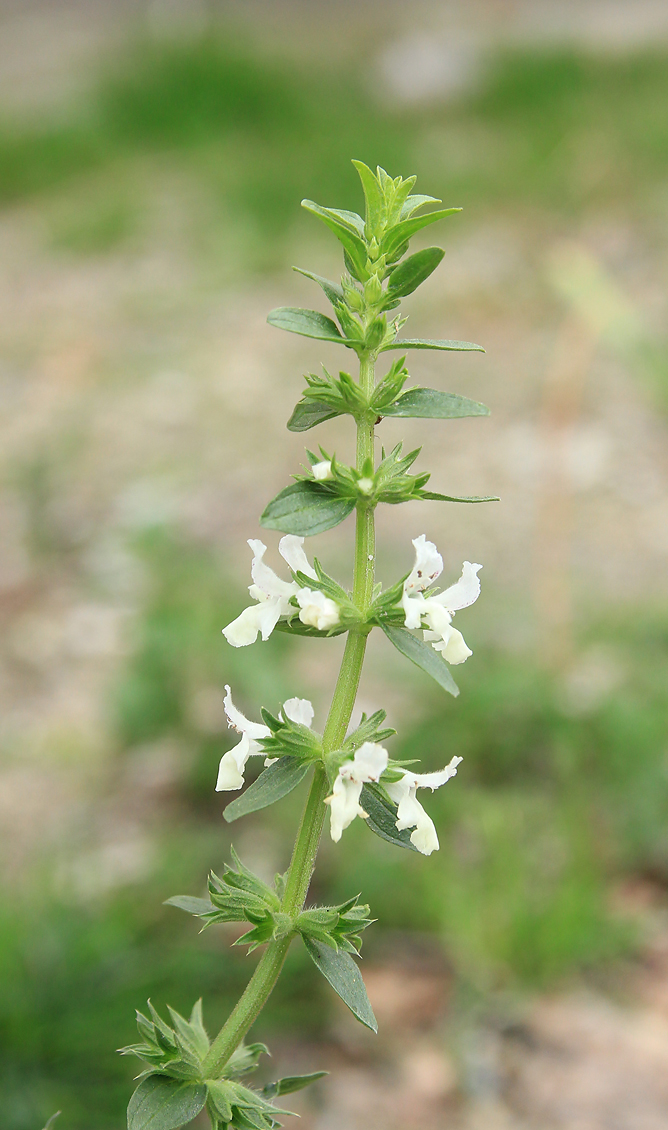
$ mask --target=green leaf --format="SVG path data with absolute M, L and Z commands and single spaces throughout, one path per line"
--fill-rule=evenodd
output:
M 334 527 L 346 518 L 355 508 L 355 499 L 337 497 L 327 490 L 314 483 L 300 481 L 285 488 L 268 504 L 260 518 L 260 524 L 266 528 L 279 530 L 284 533 L 302 536 L 312 536 Z
M 181 895 L 177 896 L 173 896 L 164 901 L 164 905 L 170 905 L 196 916 L 212 913 L 215 909 L 213 905 L 209 900 L 186 895 Z
M 419 490 L 415 497 L 425 500 L 443 501 L 474 504 L 500 500 L 499 496 L 450 496 L 435 492 L 423 490 Z
M 455 207 L 455 208 L 442 209 L 419 216 L 414 216 L 401 221 L 389 230 L 383 238 L 380 245 L 380 252 L 390 259 L 395 252 L 416 233 L 425 227 L 439 220 L 461 211 L 463 209 Z
M 377 1022 L 370 1004 L 361 974 L 353 958 L 347 953 L 335 950 L 308 937 L 304 937 L 303 941 L 308 953 L 322 974 L 358 1020 L 373 1031 L 377 1033 Z
M 325 631 L 321 631 L 309 625 L 304 624 L 296 617 L 288 621 L 279 621 L 276 625 L 274 630 L 283 632 L 287 634 L 295 635 L 313 638 L 330 638 L 344 633 L 349 630 L 350 624 L 341 624 Z
M 298 761 L 293 757 L 288 756 L 280 758 L 271 765 L 265 768 L 255 781 L 248 787 L 242 795 L 226 806 L 223 814 L 226 822 L 232 822 L 247 814 L 264 808 L 281 799 L 298 786 L 308 772 L 310 764 Z
M 489 415 L 489 410 L 485 405 L 458 395 L 427 388 L 412 388 L 407 390 L 393 403 L 378 411 L 382 416 L 445 419 Z
M 388 281 L 388 296 L 394 299 L 405 296 L 415 291 L 433 272 L 443 259 L 445 253 L 441 248 L 432 247 L 421 250 L 410 256 L 391 271 Z
M 320 312 L 306 309 L 287 307 L 282 307 L 271 311 L 267 317 L 267 322 L 271 325 L 284 330 L 312 338 L 343 344 L 347 344 L 333 320 Z
M 402 208 L 400 216 L 400 220 L 406 219 L 415 211 L 419 208 L 429 203 L 441 203 L 441 199 L 423 195 L 415 194 L 407 197 Z
M 310 200 L 306 199 L 301 202 L 303 207 L 324 222 L 337 237 L 344 247 L 351 265 L 355 268 L 354 273 L 357 278 L 363 281 L 369 276 L 366 268 L 367 252 L 363 238 L 354 229 L 355 225 L 351 225 L 344 215 L 338 210 L 323 207 Z
M 285 1077 L 274 1082 L 266 1084 L 262 1089 L 261 1093 L 264 1098 L 271 1098 L 286 1094 L 295 1092 L 304 1088 L 330 1073 L 323 1071 L 318 1071 L 313 1073 L 299 1076 L 289 1077 Z
M 357 160 L 352 160 L 353 165 L 357 171 L 361 181 L 366 203 L 366 219 L 370 235 L 378 235 L 383 215 L 384 203 L 384 197 L 378 180 L 372 171 L 364 162 Z
M 485 352 L 484 348 L 474 343 L 454 340 L 424 339 L 414 338 L 416 339 L 398 339 L 382 347 L 381 352 L 396 349 L 423 349 L 457 351 L 476 351 Z
M 311 400 L 304 400 L 297 403 L 287 424 L 287 429 L 296 432 L 304 432 L 325 421 L 342 414 L 319 401 Z
M 404 628 L 385 623 L 380 624 L 387 637 L 397 650 L 432 677 L 442 688 L 454 696 L 458 696 L 459 690 L 444 659 L 434 649 L 431 644 L 419 639 Z
M 206 1103 L 207 1089 L 203 1083 L 182 1082 L 160 1075 L 150 1075 L 141 1082 L 135 1091 L 128 1106 L 127 1118 L 128 1130 L 174 1130 L 192 1121 L 200 1112 Z
M 411 829 L 406 829 L 399 831 L 396 826 L 397 812 L 397 806 L 393 805 L 378 789 L 366 784 L 362 790 L 360 802 L 363 809 L 368 815 L 366 822 L 367 826 L 379 837 L 392 844 L 413 851 L 417 851 L 417 847 L 410 841 Z
M 294 266 L 293 270 L 299 273 L 315 282 L 320 286 L 332 305 L 336 306 L 337 304 L 346 301 L 342 287 L 338 284 L 316 274 Z

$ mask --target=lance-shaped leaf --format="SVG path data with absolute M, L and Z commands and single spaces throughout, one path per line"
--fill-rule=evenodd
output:
M 445 690 L 454 696 L 458 696 L 459 690 L 444 659 L 438 654 L 430 644 L 420 639 L 404 628 L 386 623 L 381 623 L 381 627 L 390 641 L 398 651 L 428 674 Z
M 294 410 L 288 422 L 288 432 L 306 432 L 311 428 L 315 428 L 316 424 L 321 424 L 328 420 L 333 420 L 335 416 L 339 416 L 343 414 L 325 404 L 319 404 L 317 400 L 301 400 L 295 406 Z
M 296 334 L 330 342 L 347 345 L 347 341 L 342 336 L 334 321 L 320 312 L 301 308 L 283 307 L 271 311 L 267 317 L 267 322 L 271 325 Z
M 424 500 L 444 501 L 462 503 L 474 504 L 500 500 L 499 496 L 450 496 L 436 492 L 419 489 L 416 493 L 414 497 Z
M 383 238 L 380 245 L 380 251 L 390 259 L 412 236 L 425 227 L 462 210 L 461 208 L 456 207 L 439 210 L 419 216 L 413 216 L 400 222 L 389 229 Z
M 260 523 L 264 527 L 299 536 L 312 536 L 334 527 L 346 518 L 355 507 L 355 499 L 337 497 L 316 483 L 301 481 L 286 487 L 268 504 L 260 518 Z
M 379 414 L 390 417 L 447 419 L 489 415 L 489 408 L 482 404 L 458 395 L 427 388 L 411 388 L 406 391 L 394 402 L 379 410 Z
M 373 1031 L 377 1033 L 377 1022 L 369 1001 L 361 974 L 353 958 L 347 953 L 334 950 L 328 946 L 317 942 L 305 936 L 303 940 L 308 953 L 320 971 L 358 1020 Z
M 325 1071 L 318 1071 L 309 1074 L 283 1078 L 265 1085 L 260 1092 L 263 1097 L 269 1099 L 285 1094 L 293 1093 L 306 1087 L 323 1077 L 328 1075 L 329 1073 Z
M 423 249 L 410 256 L 393 269 L 389 276 L 388 283 L 388 296 L 393 299 L 408 295 L 415 291 L 431 274 L 438 266 L 446 253 L 442 249 L 435 247 Z
M 282 757 L 266 768 L 241 796 L 226 806 L 223 814 L 226 822 L 232 822 L 247 814 L 263 809 L 286 796 L 301 783 L 309 769 L 309 763 L 299 761 L 293 757 Z
M 485 352 L 484 348 L 474 343 L 455 340 L 410 338 L 412 339 L 398 339 L 383 346 L 381 352 L 397 349 L 421 349 L 455 351 L 476 351 Z
M 338 284 L 314 273 L 298 267 L 293 267 L 293 270 L 315 282 L 319 285 L 333 306 L 346 301 L 342 287 Z
M 413 214 L 413 212 L 429 203 L 441 203 L 440 199 L 425 195 L 416 194 L 408 196 L 402 208 L 399 219 L 404 220 Z
M 183 1082 L 160 1075 L 151 1075 L 141 1082 L 130 1099 L 127 1115 L 128 1130 L 174 1130 L 192 1121 L 205 1106 L 207 1095 L 207 1088 L 203 1083 Z
M 361 805 L 368 816 L 366 824 L 377 836 L 394 845 L 414 851 L 418 850 L 410 840 L 411 830 L 406 828 L 400 831 L 396 828 L 397 814 L 397 807 L 376 787 L 372 785 L 364 785 L 360 800 Z
M 379 236 L 382 221 L 385 202 L 383 194 L 378 180 L 372 171 L 365 163 L 358 160 L 352 160 L 353 165 L 357 171 L 361 181 L 366 203 L 366 226 L 368 230 L 369 236 Z
M 304 625 L 296 616 L 290 620 L 279 621 L 274 630 L 288 634 L 314 638 L 330 638 L 344 633 L 349 630 L 350 623 L 343 623 L 332 628 L 322 631 L 309 625 Z
M 350 217 L 356 215 L 351 213 L 343 213 L 339 210 L 323 207 L 310 200 L 304 199 L 301 206 L 323 221 L 333 232 L 344 247 L 349 262 L 354 269 L 353 273 L 358 280 L 364 281 L 369 276 L 366 268 L 367 252 L 365 243 L 356 223 Z M 360 217 L 354 217 L 358 220 L 363 224 Z
M 195 916 L 202 916 L 213 913 L 216 910 L 210 900 L 187 895 L 177 895 L 167 899 L 164 904 L 173 906 Z

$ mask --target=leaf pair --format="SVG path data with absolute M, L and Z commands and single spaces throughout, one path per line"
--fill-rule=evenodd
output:
M 320 312 L 307 309 L 291 307 L 280 307 L 271 311 L 267 317 L 267 322 L 271 325 L 293 333 L 315 339 L 346 346 L 355 349 L 360 349 L 360 343 L 344 337 L 333 320 Z M 427 349 L 443 351 L 484 351 L 483 347 L 474 343 L 456 340 L 408 338 L 404 339 L 397 338 L 380 347 L 380 352 L 397 349 Z

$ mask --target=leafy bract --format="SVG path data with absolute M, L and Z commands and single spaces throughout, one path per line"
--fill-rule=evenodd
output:
M 368 816 L 366 823 L 370 830 L 381 838 L 394 845 L 414 851 L 418 850 L 410 840 L 411 831 L 408 829 L 398 830 L 396 826 L 397 814 L 397 806 L 390 801 L 377 786 L 367 784 L 363 786 L 360 802 L 362 807 Z
M 399 222 L 388 230 L 383 237 L 380 244 L 380 250 L 390 261 L 397 252 L 412 236 L 425 227 L 462 210 L 456 207 L 439 210 L 419 216 L 412 216 Z
M 344 301 L 344 293 L 340 284 L 336 283 L 314 273 L 298 267 L 292 267 L 295 271 L 315 282 L 319 285 L 333 306 Z
M 443 501 L 452 502 L 474 504 L 500 500 L 498 496 L 451 496 L 436 492 L 421 490 L 415 495 L 423 500 Z
M 204 1107 L 207 1097 L 207 1089 L 205 1083 L 191 1082 L 184 1082 L 161 1075 L 150 1075 L 141 1082 L 135 1091 L 128 1106 L 127 1119 L 128 1130 L 174 1130 L 192 1121 Z
M 412 338 L 408 339 L 397 339 L 381 347 L 381 352 L 397 349 L 423 349 L 453 351 L 476 351 L 485 352 L 484 348 L 474 343 L 456 340 Z
M 203 916 L 211 913 L 215 910 L 210 900 L 187 895 L 176 895 L 165 900 L 165 905 L 170 905 L 196 916 Z
M 325 404 L 310 400 L 303 400 L 297 403 L 287 424 L 287 429 L 296 432 L 306 431 L 321 423 L 333 418 L 341 414 L 335 409 L 331 408 Z
M 363 231 L 363 221 L 352 213 L 345 213 L 340 210 L 323 207 L 310 200 L 304 199 L 301 206 L 320 219 L 332 230 L 343 246 L 352 269 L 351 273 L 359 280 L 363 281 L 369 276 L 366 268 L 367 254 L 365 243 L 356 220 L 360 221 Z
M 411 388 L 400 395 L 395 401 L 378 412 L 384 416 L 411 418 L 424 418 L 445 419 L 489 415 L 489 410 L 485 405 L 458 395 L 427 388 Z
M 389 276 L 388 283 L 388 295 L 393 299 L 409 295 L 431 275 L 443 259 L 445 252 L 439 248 L 434 247 L 423 249 L 408 257 L 393 269 Z
M 373 1031 L 377 1033 L 377 1022 L 369 1001 L 361 974 L 353 958 L 347 953 L 335 950 L 306 936 L 303 940 L 308 953 L 320 971 L 358 1020 Z
M 361 181 L 366 203 L 366 226 L 369 237 L 379 236 L 383 219 L 385 200 L 378 179 L 366 164 L 358 160 L 353 160 L 352 163 L 357 171 Z
M 413 635 L 405 628 L 381 622 L 381 626 L 387 637 L 398 651 L 428 674 L 445 690 L 454 696 L 458 696 L 459 690 L 444 659 L 438 654 L 430 644 Z
M 279 759 L 264 769 L 255 781 L 247 788 L 243 794 L 226 806 L 223 814 L 226 822 L 232 822 L 247 814 L 260 810 L 283 798 L 299 785 L 308 772 L 309 766 L 308 762 L 301 762 L 292 757 L 286 756 Z
M 270 312 L 266 321 L 271 325 L 303 336 L 346 345 L 346 340 L 341 334 L 333 320 L 320 312 L 306 309 L 289 307 L 280 307 Z
M 329 1073 L 325 1071 L 318 1071 L 309 1074 L 289 1077 L 285 1077 L 274 1082 L 266 1084 L 262 1089 L 261 1094 L 264 1098 L 270 1099 L 285 1094 L 293 1093 L 306 1087 L 323 1077 L 328 1075 Z
M 312 536 L 334 527 L 346 518 L 355 507 L 355 499 L 338 497 L 316 483 L 300 481 L 285 488 L 268 504 L 260 518 L 261 525 L 267 528 L 299 536 Z

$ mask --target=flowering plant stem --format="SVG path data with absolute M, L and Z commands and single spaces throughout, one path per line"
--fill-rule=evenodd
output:
M 276 983 L 292 939 L 291 935 L 269 943 L 241 998 L 211 1045 L 203 1064 L 206 1075 L 211 1078 L 219 1077 L 229 1059 L 261 1012 Z M 326 812 L 324 800 L 330 788 L 324 765 L 317 763 L 305 805 L 287 876 L 281 910 L 293 917 L 303 909 L 314 868 Z M 370 627 L 362 623 L 361 627 L 348 633 L 341 665 L 323 736 L 323 751 L 325 756 L 342 745 L 350 722 L 356 699 Z M 356 518 L 353 599 L 364 620 L 371 604 L 375 571 L 375 525 L 373 505 L 363 499 L 357 503 Z M 374 461 L 374 416 L 357 422 L 357 470 L 361 473 L 368 460 Z M 369 352 L 360 356 L 360 390 L 370 400 L 375 380 L 375 353 Z

